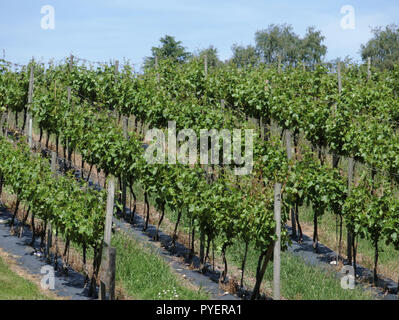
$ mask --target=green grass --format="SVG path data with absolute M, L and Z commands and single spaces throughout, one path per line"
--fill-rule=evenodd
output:
M 352 290 L 346 290 L 341 288 L 340 281 L 333 272 L 328 271 L 321 268 L 308 265 L 302 258 L 287 252 L 282 252 L 281 259 L 281 295 L 285 298 L 291 300 L 362 300 L 373 299 L 369 293 L 363 291 L 359 288 Z M 245 274 L 255 278 L 259 252 L 250 246 L 248 252 Z M 229 261 L 238 267 L 240 267 L 245 248 L 244 244 L 236 244 L 228 250 L 227 254 Z M 270 289 L 273 278 L 273 263 L 269 261 L 263 284 L 263 289 Z
M 0 258 L 0 300 L 47 300 L 51 299 L 51 298 L 42 294 L 37 286 L 32 282 L 21 277 L 15 273 L 11 271 L 7 264 Z
M 303 300 L 366 300 L 373 299 L 371 295 L 359 288 L 352 290 L 346 290 L 341 287 L 339 280 L 332 271 L 327 271 L 307 265 L 302 258 L 288 253 L 283 253 L 281 258 L 282 262 L 281 271 L 282 290 L 282 295 L 288 299 Z M 266 278 L 268 281 L 272 281 L 272 267 L 270 264 L 267 271 Z
M 117 252 L 116 280 L 123 288 L 127 295 L 135 299 L 144 300 L 158 300 L 162 299 L 171 300 L 200 300 L 209 299 L 209 297 L 202 289 L 187 288 L 179 277 L 158 255 L 153 248 L 141 244 L 137 241 L 120 233 L 113 235 L 112 244 L 116 248 Z

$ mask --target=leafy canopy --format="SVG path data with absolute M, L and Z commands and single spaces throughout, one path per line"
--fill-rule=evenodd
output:
M 365 45 L 361 45 L 361 56 L 364 61 L 367 61 L 368 57 L 371 57 L 373 66 L 383 69 L 387 69 L 392 70 L 399 61 L 399 26 L 395 24 L 392 24 L 385 27 L 386 28 L 379 27 L 372 29 L 373 36 Z
M 192 55 L 190 52 L 186 51 L 186 48 L 182 46 L 182 41 L 176 41 L 174 36 L 165 35 L 161 40 L 160 38 L 161 46 L 157 47 L 152 47 L 151 52 L 152 50 L 152 56 L 145 58 L 144 65 L 146 68 L 155 66 L 155 57 L 158 57 L 158 59 L 170 59 L 177 63 L 182 63 L 187 61 Z
M 261 61 L 267 64 L 277 64 L 279 57 L 281 58 L 281 63 L 286 66 L 295 66 L 301 63 L 313 67 L 316 63 L 320 63 L 327 51 L 327 47 L 321 43 L 326 39 L 321 33 L 313 27 L 309 27 L 304 37 L 302 38 L 295 34 L 291 25 L 284 24 L 280 25 L 270 24 L 266 30 L 260 30 L 255 33 L 256 49 L 261 59 Z

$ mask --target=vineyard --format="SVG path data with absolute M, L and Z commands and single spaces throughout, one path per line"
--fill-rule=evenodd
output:
M 260 299 L 268 263 L 272 261 L 276 241 L 280 241 L 283 252 L 291 242 L 302 243 L 304 235 L 302 214 L 306 208 L 311 210 L 313 250 L 318 253 L 320 220 L 329 215 L 335 221 L 338 259 L 357 268 L 358 241 L 368 241 L 373 249 L 373 283 L 379 285 L 379 259 L 382 246 L 392 248 L 399 260 L 399 66 L 392 71 L 376 71 L 370 64 L 305 67 L 284 67 L 277 65 L 240 68 L 229 64 L 212 68 L 206 60 L 196 58 L 185 64 L 177 65 L 166 59 L 160 59 L 154 66 L 139 74 L 130 63 L 89 63 L 72 56 L 57 64 L 32 61 L 27 65 L 17 65 L 4 60 L 0 61 L 0 103 L 2 136 L 0 140 L 0 195 L 5 187 L 16 197 L 16 208 L 10 225 L 14 231 L 14 219 L 20 205 L 28 208 L 21 225 L 31 218 L 31 226 L 35 231 L 35 219 L 47 230 L 64 239 L 67 245 L 82 249 L 86 265 L 86 250 L 92 250 L 91 295 L 95 294 L 100 268 L 106 217 L 108 182 L 116 178 L 115 215 L 133 224 L 139 201 L 143 200 L 144 231 L 149 227 L 151 206 L 159 213 L 156 240 L 166 218 L 173 222 L 172 248 L 179 239 L 179 229 L 187 230 L 191 258 L 198 253 L 201 272 L 210 266 L 216 242 L 222 265 L 219 283 L 228 282 L 230 266 L 229 253 L 239 246 L 245 247 L 241 262 L 241 287 L 243 287 L 248 250 L 255 250 L 257 263 L 254 287 L 250 289 L 250 299 Z M 234 175 L 235 170 L 243 166 L 238 164 L 188 164 L 149 163 L 145 157 L 147 129 L 159 128 L 169 135 L 168 123 L 172 121 L 176 122 L 176 130 L 192 129 L 200 136 L 201 129 L 228 130 L 233 137 L 235 129 L 253 129 L 253 168 L 249 175 Z M 50 150 L 50 142 L 54 141 L 54 151 L 63 164 L 57 174 L 47 159 L 37 155 L 44 149 Z M 281 226 L 277 226 L 274 213 L 276 186 L 281 185 Z M 77 179 L 71 168 L 77 154 L 80 161 L 81 176 Z M 33 239 L 40 236 L 42 245 L 46 247 L 46 231 L 36 235 L 33 231 Z M 226 157 L 224 150 L 219 150 L 218 159 Z M 33 127 L 38 129 L 37 140 L 32 133 Z M 99 183 L 95 189 L 90 180 Z M 242 133 L 242 151 L 245 138 Z M 281 227 L 281 235 L 275 232 Z

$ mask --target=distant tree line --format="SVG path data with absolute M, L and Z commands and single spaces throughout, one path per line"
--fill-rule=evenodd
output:
M 167 35 L 160 39 L 161 46 L 151 48 L 151 56 L 145 58 L 144 63 L 144 68 L 149 67 L 154 65 L 156 56 L 159 59 L 167 58 L 175 60 L 178 63 L 184 63 L 190 59 L 197 58 L 203 59 L 206 55 L 209 67 L 215 67 L 223 63 L 232 63 L 240 67 L 253 66 L 261 64 L 272 64 L 276 65 L 280 63 L 282 67 L 302 65 L 311 68 L 324 61 L 325 56 L 327 52 L 327 48 L 323 43 L 325 39 L 321 32 L 314 27 L 308 27 L 305 34 L 302 38 L 294 32 L 291 25 L 284 24 L 280 25 L 272 24 L 266 29 L 255 32 L 255 45 L 247 45 L 247 46 L 236 44 L 232 45 L 232 57 L 228 60 L 224 62 L 219 60 L 217 49 L 213 45 L 207 48 L 194 53 L 189 52 L 183 45 L 181 41 L 177 41 L 173 36 Z M 399 63 L 399 26 L 392 24 L 385 27 L 379 27 L 372 29 L 373 36 L 366 44 L 361 45 L 360 52 L 363 60 L 367 61 L 368 57 L 372 58 L 373 66 L 382 69 L 392 69 L 394 65 Z M 350 60 L 347 56 L 346 61 Z

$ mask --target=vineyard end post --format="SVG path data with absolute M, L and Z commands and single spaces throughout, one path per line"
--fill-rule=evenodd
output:
M 353 182 L 354 170 L 354 160 L 353 158 L 349 158 L 348 161 L 348 196 L 350 195 L 352 187 Z M 349 264 L 351 265 L 352 263 L 352 241 L 353 241 L 351 232 L 348 229 L 347 236 L 347 259 Z
M 47 225 L 47 233 L 46 252 L 46 259 L 48 263 L 51 261 L 51 253 L 50 255 L 52 244 L 52 226 L 50 220 Z M 56 173 L 56 163 L 57 159 L 56 152 L 54 151 L 52 151 L 51 156 L 51 171 L 53 174 L 54 176 Z
M 158 59 L 158 55 L 156 55 L 155 58 L 155 69 L 158 70 L 159 66 Z M 157 73 L 157 82 L 161 81 L 160 80 L 160 76 L 158 72 Z
M 368 57 L 367 62 L 367 80 L 370 80 L 371 74 L 371 57 Z
M 208 59 L 207 54 L 205 54 L 204 59 L 204 67 L 205 79 L 207 78 L 208 74 Z
M 127 198 L 127 184 L 126 177 L 125 173 L 122 173 L 122 217 L 125 218 L 125 209 Z M 128 128 L 128 118 L 125 116 L 124 115 L 122 120 L 123 122 L 123 131 L 124 137 L 127 141 L 129 139 Z
M 116 257 L 116 249 L 111 246 L 112 227 L 113 211 L 114 207 L 115 185 L 115 179 L 112 175 L 108 178 L 107 189 L 107 195 L 106 216 L 104 232 L 104 238 L 102 252 L 102 260 L 100 266 L 100 290 L 99 299 L 102 300 L 106 299 L 106 291 L 110 292 L 109 293 L 109 299 L 115 299 L 115 279 Z
M 273 269 L 273 300 L 280 300 L 280 266 L 281 244 L 281 183 L 276 183 L 274 187 L 274 216 L 276 223 L 276 231 L 277 239 L 275 242 L 274 246 Z
M 29 87 L 28 90 L 28 104 L 27 109 L 28 107 L 27 118 L 27 125 L 28 123 L 26 135 L 28 136 L 28 142 L 31 149 L 33 147 L 32 142 L 32 137 L 33 123 L 31 111 L 32 106 L 33 92 L 34 73 L 33 58 L 32 60 L 32 64 L 30 67 Z
M 286 146 L 287 158 L 289 163 L 291 162 L 293 157 L 292 153 L 292 149 L 291 142 L 292 141 L 291 132 L 288 128 L 286 131 L 285 129 Z M 294 208 L 290 208 L 291 217 L 292 229 L 292 237 L 296 238 L 297 237 L 296 222 L 295 214 L 295 210 Z

